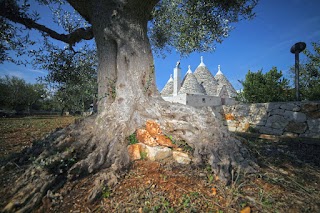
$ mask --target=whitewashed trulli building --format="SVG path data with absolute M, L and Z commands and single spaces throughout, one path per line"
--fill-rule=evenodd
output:
M 193 74 L 190 65 L 188 67 L 188 71 L 181 82 L 180 76 L 181 74 L 180 63 L 179 61 L 174 69 L 173 78 L 172 74 L 161 92 L 163 99 L 170 102 L 175 102 L 193 106 L 197 107 L 206 106 L 212 106 L 227 105 L 234 104 L 235 102 L 236 91 L 232 85 L 228 80 L 223 74 L 220 69 L 220 64 L 218 67 L 218 71 L 214 77 L 203 62 L 203 57 L 201 57 L 201 61 L 199 65 Z

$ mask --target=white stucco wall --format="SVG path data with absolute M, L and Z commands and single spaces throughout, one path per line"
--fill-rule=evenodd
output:
M 172 102 L 176 103 L 180 103 L 186 105 L 187 99 L 186 94 L 179 94 L 175 96 L 172 96 L 162 97 L 164 100 L 172 103 Z
M 216 96 L 200 95 L 190 94 L 186 94 L 186 105 L 195 106 L 193 107 L 211 106 L 218 106 L 222 104 L 221 102 L 221 98 Z
M 236 102 L 234 98 L 225 98 L 221 99 L 220 97 L 216 96 L 212 96 L 196 94 L 179 94 L 175 96 L 170 96 L 162 97 L 164 100 L 173 103 L 179 103 L 196 107 L 210 106 L 212 107 L 224 105 L 231 105 L 236 104 Z

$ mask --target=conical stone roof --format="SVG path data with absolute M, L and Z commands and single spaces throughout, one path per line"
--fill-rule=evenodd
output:
M 170 76 L 170 79 L 169 79 L 164 87 L 161 92 L 162 97 L 163 96 L 166 96 L 173 95 L 173 85 L 174 87 L 173 83 L 173 79 L 171 74 Z
M 196 78 L 189 68 L 188 72 L 187 72 L 185 77 L 184 78 L 182 83 L 182 87 L 180 89 L 179 94 L 206 94 L 204 89 L 198 82 Z
M 232 85 L 224 75 L 221 71 L 220 68 L 220 64 L 218 67 L 218 71 L 216 75 L 214 77 L 218 83 L 219 84 L 219 88 L 225 85 L 228 93 L 229 95 L 229 97 L 235 97 L 237 96 L 237 92 L 236 91 Z
M 218 84 L 211 72 L 209 71 L 203 62 L 203 58 L 201 56 L 201 62 L 195 71 L 194 74 L 199 84 L 202 85 L 205 90 L 206 94 L 212 96 L 216 96 L 217 94 L 217 88 Z

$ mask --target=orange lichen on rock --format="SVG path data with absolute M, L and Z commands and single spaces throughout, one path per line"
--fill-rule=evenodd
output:
M 131 160 L 137 160 L 141 159 L 141 152 L 143 152 L 145 148 L 143 144 L 139 143 L 130 145 L 127 147 L 129 156 Z
M 235 120 L 234 114 L 233 116 L 231 113 L 227 113 L 226 115 L 225 113 L 225 120 Z
M 155 138 L 156 142 L 162 146 L 169 147 L 174 147 L 172 148 L 178 147 L 174 144 L 173 144 L 171 140 L 166 136 L 162 134 L 158 134 L 160 135 L 156 135 Z
M 152 137 L 155 137 L 157 135 L 162 134 L 162 132 L 160 128 L 160 125 L 154 121 L 152 120 L 148 120 L 146 123 L 146 129 Z
M 138 141 L 149 146 L 156 146 L 159 144 L 156 141 L 150 134 L 147 130 L 143 129 L 138 129 L 136 132 L 136 136 Z

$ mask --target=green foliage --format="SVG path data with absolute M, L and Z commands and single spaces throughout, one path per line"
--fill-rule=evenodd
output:
M 17 112 L 25 110 L 30 110 L 37 102 L 41 102 L 44 97 L 46 96 L 46 92 L 44 88 L 44 85 L 40 84 L 33 84 L 27 83 L 22 79 L 12 76 L 14 77 L 5 76 L 4 78 L 0 78 L 0 107 L 17 111 Z
M 45 44 L 46 54 L 34 53 L 36 57 L 33 63 L 39 68 L 48 70 L 49 74 L 45 77 L 40 79 L 41 82 L 45 82 L 53 93 L 51 96 L 51 102 L 55 108 L 62 111 L 67 110 L 73 112 L 78 111 L 82 112 L 88 109 L 93 102 L 95 102 L 97 94 L 97 71 L 96 67 L 97 63 L 96 55 L 96 51 L 88 46 L 84 46 L 77 51 L 70 49 L 61 49 L 51 44 L 47 43 Z
M 312 44 L 313 50 L 311 51 L 307 49 L 302 53 L 307 57 L 307 58 L 305 62 L 300 64 L 299 75 L 300 94 L 302 100 L 320 100 L 320 43 L 318 42 L 313 42 Z M 294 67 L 291 68 L 292 73 L 294 73 Z M 293 77 L 294 79 L 294 74 Z
M 193 148 L 185 141 L 177 141 L 176 144 L 177 142 L 178 147 L 183 149 L 184 152 L 187 152 L 192 154 L 194 150 L 194 148 Z
M 276 102 L 284 101 L 288 101 L 292 100 L 292 92 L 289 87 L 289 80 L 285 79 L 282 74 L 282 70 L 278 71 L 276 67 L 273 67 L 270 71 L 264 74 L 263 74 L 261 69 L 257 72 L 252 72 L 249 70 L 245 77 L 245 80 L 241 82 L 243 86 L 243 90 L 238 97 L 238 100 L 241 100 L 245 102 L 253 103 Z
M 142 160 L 147 159 L 148 154 L 146 153 L 148 152 L 142 151 L 141 150 L 140 155 Z
M 102 197 L 105 198 L 109 198 L 110 197 L 112 192 L 109 187 L 105 186 L 104 188 L 103 186 L 102 193 Z
M 234 1 L 218 0 L 192 1 L 188 0 L 162 0 L 154 8 L 152 13 L 150 14 L 149 35 L 151 42 L 157 50 L 170 49 L 174 48 L 183 54 L 188 54 L 195 51 L 213 51 L 215 48 L 215 43 L 220 43 L 227 37 L 233 28 L 232 24 L 244 19 L 250 19 L 254 17 L 253 9 L 259 0 L 238 0 Z M 27 2 L 14 0 L 3 0 L 1 6 L 12 13 L 0 14 L 0 26 L 1 32 L 0 36 L 1 40 L 0 47 L 0 63 L 5 60 L 8 60 L 7 51 L 19 49 L 24 50 L 27 44 L 34 44 L 26 34 L 24 39 L 17 33 L 24 28 L 22 26 L 10 24 L 13 18 L 9 15 L 16 16 L 19 14 L 22 19 L 26 19 L 29 21 L 24 23 L 37 22 L 40 17 L 38 13 L 30 13 L 30 6 Z M 54 27 L 49 25 L 51 29 L 57 27 L 62 28 L 63 33 L 68 34 L 76 31 L 82 27 L 87 27 L 91 24 L 87 22 L 78 13 L 74 12 L 69 8 L 65 9 L 64 1 L 51 1 L 39 0 L 32 3 L 37 3 L 49 6 L 52 11 Z M 44 37 L 48 36 L 48 33 L 43 33 Z M 80 5 L 79 11 L 83 10 Z M 121 1 L 115 1 L 121 4 Z M 39 31 L 44 30 L 38 28 Z
M 149 34 L 153 46 L 159 49 L 166 49 L 166 47 L 173 47 L 183 54 L 188 54 L 195 51 L 213 51 L 215 47 L 214 42 L 221 43 L 224 38 L 228 37 L 229 33 L 233 28 L 230 24 L 237 22 L 242 19 L 249 19 L 255 16 L 253 10 L 257 3 L 257 0 L 240 0 L 234 1 L 216 0 L 196 1 L 174 0 L 164 0 L 156 6 L 153 12 L 153 18 Z
M 136 137 L 136 133 L 135 132 L 133 133 L 132 134 L 128 136 L 128 144 L 130 145 L 135 144 L 139 142 Z
M 169 138 L 173 144 L 177 144 L 176 140 L 174 139 L 172 135 L 166 135 L 168 134 L 164 135 Z

